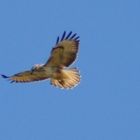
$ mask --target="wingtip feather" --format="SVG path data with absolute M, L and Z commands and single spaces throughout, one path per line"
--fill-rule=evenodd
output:
M 1 77 L 6 78 L 10 78 L 8 76 L 1 74 Z
M 79 38 L 81 37 L 77 36 L 77 33 L 72 34 L 73 32 L 71 31 L 67 34 L 67 32 L 66 31 L 63 32 L 62 37 L 60 39 L 59 36 L 57 37 L 56 44 L 58 44 L 60 41 L 63 41 L 63 40 L 73 40 L 79 42 Z M 67 35 L 66 34 L 67 34 Z
M 66 33 L 66 32 L 65 30 L 61 38 L 61 41 L 63 41 L 65 37 Z

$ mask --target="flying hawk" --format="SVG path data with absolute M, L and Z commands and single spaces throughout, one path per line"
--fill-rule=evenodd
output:
M 80 81 L 80 76 L 79 71 L 75 68 L 69 68 L 69 65 L 73 63 L 73 62 L 76 58 L 78 50 L 79 42 L 80 42 L 79 37 L 76 33 L 69 32 L 67 35 L 65 31 L 64 32 L 61 38 L 57 37 L 56 44 L 52 50 L 51 53 L 51 55 L 48 60 L 45 64 L 39 64 L 35 65 L 29 70 L 15 74 L 11 76 L 1 75 L 3 78 L 7 78 L 12 82 L 20 83 L 37 81 L 41 80 L 50 79 L 50 83 L 55 86 L 64 89 L 69 89 L 75 87 Z

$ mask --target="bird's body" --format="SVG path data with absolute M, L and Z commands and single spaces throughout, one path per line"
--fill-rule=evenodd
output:
M 12 82 L 30 82 L 42 80 L 50 79 L 52 85 L 62 88 L 66 88 L 67 89 L 71 88 L 75 86 L 79 83 L 80 79 L 80 75 L 78 70 L 75 68 L 68 68 L 68 67 L 76 58 L 77 53 L 78 51 L 79 41 L 79 37 L 74 34 L 73 35 L 71 31 L 66 37 L 66 32 L 64 32 L 61 38 L 62 39 L 57 38 L 56 45 L 53 49 L 52 49 L 50 58 L 48 60 L 45 64 L 38 64 L 32 67 L 31 70 L 29 70 L 15 74 L 9 77 L 4 75 L 0 75 L 4 78 L 8 78 Z

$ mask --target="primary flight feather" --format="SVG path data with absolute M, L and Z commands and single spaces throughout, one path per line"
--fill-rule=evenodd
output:
M 80 76 L 79 71 L 75 68 L 68 68 L 70 64 L 74 63 L 73 62 L 76 58 L 78 50 L 79 44 L 79 37 L 76 33 L 74 34 L 71 32 L 70 31 L 67 35 L 65 31 L 64 32 L 61 38 L 57 38 L 55 47 L 52 49 L 51 54 L 51 55 L 46 63 L 40 65 L 38 64 L 32 67 L 31 70 L 29 70 L 15 74 L 11 76 L 1 75 L 3 78 L 7 78 L 12 82 L 17 82 L 15 83 L 22 82 L 30 82 L 43 80 L 48 79 L 50 79 L 50 83 L 55 86 L 60 88 L 69 89 L 75 87 L 80 81 Z

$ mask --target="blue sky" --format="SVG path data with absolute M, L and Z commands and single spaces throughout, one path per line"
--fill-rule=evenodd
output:
M 67 1 L 61 0 L 23 0 L 6 0 L 0 2 L 0 73 L 11 75 L 24 70 L 30 69 L 35 64 L 46 62 L 51 50 L 55 43 L 57 36 L 62 34 L 64 30 L 76 32 L 80 37 L 80 49 L 78 55 L 78 59 L 74 65 L 79 68 L 82 76 L 81 84 L 72 90 L 61 90 L 50 85 L 49 81 L 45 81 L 37 83 L 25 84 L 11 84 L 5 79 L 0 78 L 0 140 L 133 140 L 140 140 L 140 60 L 140 4 L 140 0 L 85 0 L 87 1 L 76 0 Z

